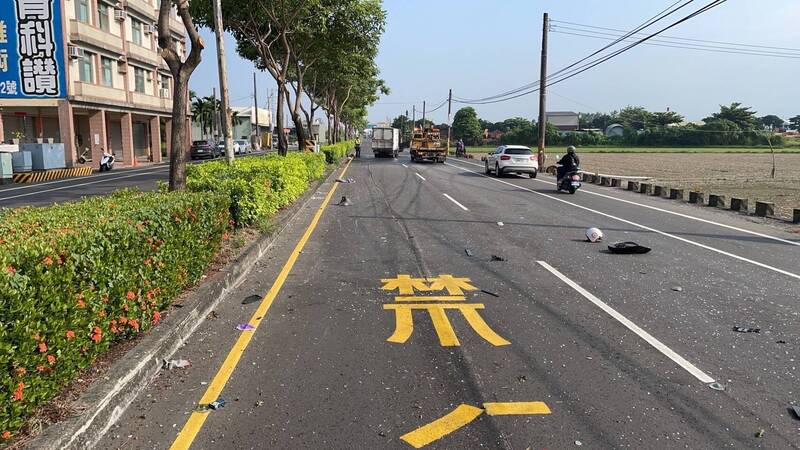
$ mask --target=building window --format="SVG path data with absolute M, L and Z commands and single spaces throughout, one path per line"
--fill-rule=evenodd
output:
M 137 67 L 134 68 L 135 86 L 135 91 L 141 93 L 145 93 L 145 70 Z
M 98 2 L 98 25 L 101 30 L 108 32 L 109 30 L 109 9 L 107 5 L 101 2 Z
M 89 0 L 76 0 L 75 5 L 76 3 L 76 16 L 77 20 L 85 23 L 89 23 Z
M 93 83 L 93 74 L 94 74 L 92 61 L 93 55 L 88 52 L 84 52 L 84 56 L 78 59 L 79 78 L 81 82 L 89 83 Z
M 168 76 L 164 75 L 160 75 L 160 82 L 161 96 L 165 98 L 169 98 L 170 84 L 170 79 Z
M 142 45 L 142 22 L 132 18 L 131 23 L 132 29 L 131 38 L 132 42 L 138 45 Z
M 101 63 L 102 83 L 106 86 L 113 87 L 113 71 L 112 73 L 113 63 L 111 58 L 101 57 Z

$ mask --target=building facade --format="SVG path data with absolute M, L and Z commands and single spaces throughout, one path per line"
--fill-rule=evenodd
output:
M 233 113 L 233 121 L 232 140 L 243 139 L 249 140 L 255 147 L 256 137 L 257 134 L 261 136 L 261 142 L 260 147 L 270 147 L 272 124 L 272 116 L 271 111 L 262 108 L 258 108 L 257 120 L 258 124 L 258 129 L 254 126 L 255 120 L 253 111 L 256 109 L 252 106 L 242 107 L 238 107 L 232 106 L 231 110 Z M 205 124 L 200 120 L 193 120 L 191 132 L 192 140 L 211 139 L 218 140 L 222 140 L 220 126 L 218 123 L 221 120 L 218 113 L 212 120 L 212 124 Z
M 0 12 L 0 141 L 36 142 L 49 140 L 64 143 L 66 166 L 75 166 L 81 154 L 97 168 L 103 149 L 111 151 L 123 165 L 160 161 L 169 154 L 173 84 L 169 71 L 158 50 L 156 24 L 160 0 L 7 0 L 11 5 Z M 179 53 L 186 55 L 185 28 L 173 10 L 168 29 L 178 41 Z

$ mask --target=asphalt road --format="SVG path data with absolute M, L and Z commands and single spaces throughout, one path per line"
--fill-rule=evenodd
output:
M 800 403 L 798 360 L 800 356 L 798 235 L 739 216 L 589 185 L 575 195 L 555 193 L 552 178 L 486 177 L 473 161 L 450 161 L 446 164 L 410 164 L 406 153 L 397 160 L 356 159 L 343 176 L 356 182 L 338 185 L 329 205 L 324 200 L 328 185 L 306 205 L 247 279 L 175 356 L 192 361 L 190 368 L 165 371 L 129 408 L 98 448 L 255 448 L 549 448 L 799 448 L 800 422 L 789 413 L 788 405 Z M 613 255 L 604 246 L 614 241 L 635 241 L 654 249 L 646 255 Z M 583 230 L 592 225 L 606 232 L 606 244 L 584 243 Z M 214 411 L 199 407 L 221 396 L 227 405 Z M 760 333 L 734 333 L 733 326 L 759 327 Z M 265 296 L 263 303 L 240 304 L 249 295 Z M 258 328 L 239 332 L 236 325 L 249 322 Z M 346 194 L 352 206 L 335 205 Z M 318 224 L 312 216 L 323 206 Z
M 157 186 L 157 180 L 167 182 L 169 178 L 169 165 L 167 161 L 162 163 L 133 168 L 117 168 L 109 172 L 100 173 L 94 172 L 91 176 L 28 184 L 13 184 L 0 186 L 0 207 L 42 206 L 99 195 L 105 195 L 117 190 L 125 188 L 132 188 L 144 191 L 155 190 Z M 260 155 L 264 152 L 258 152 L 251 155 Z M 192 163 L 200 163 L 204 161 L 193 161 Z

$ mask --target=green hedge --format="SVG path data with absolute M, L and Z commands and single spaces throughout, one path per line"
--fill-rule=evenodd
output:
M 231 216 L 238 226 L 248 225 L 271 216 L 281 208 L 291 203 L 302 195 L 308 187 L 310 181 L 319 179 L 323 176 L 326 165 L 324 155 L 309 153 L 291 153 L 284 157 L 273 155 L 237 159 L 233 165 L 218 161 L 189 166 L 187 187 L 190 191 L 205 192 L 218 192 L 230 198 L 230 206 Z
M 354 141 L 344 141 L 336 144 L 326 145 L 320 147 L 321 152 L 324 153 L 327 163 L 332 164 L 338 163 L 341 159 L 349 154 L 354 148 Z
M 228 197 L 211 193 L 143 193 L 121 191 L 113 195 L 42 208 L 0 209 L 0 439 L 6 440 L 35 409 L 56 395 L 79 371 L 87 366 L 114 341 L 138 334 L 159 321 L 161 311 L 186 287 L 200 278 L 228 234 L 230 201 Z

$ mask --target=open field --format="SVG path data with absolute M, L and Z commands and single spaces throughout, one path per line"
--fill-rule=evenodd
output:
M 579 154 L 590 153 L 738 153 L 770 153 L 769 147 L 578 147 Z M 788 146 L 781 148 L 775 148 L 776 153 L 800 154 L 800 146 Z M 486 153 L 495 148 L 494 146 L 482 146 L 480 147 L 467 147 L 468 153 Z M 548 147 L 548 152 L 554 154 L 563 154 L 565 147 Z

